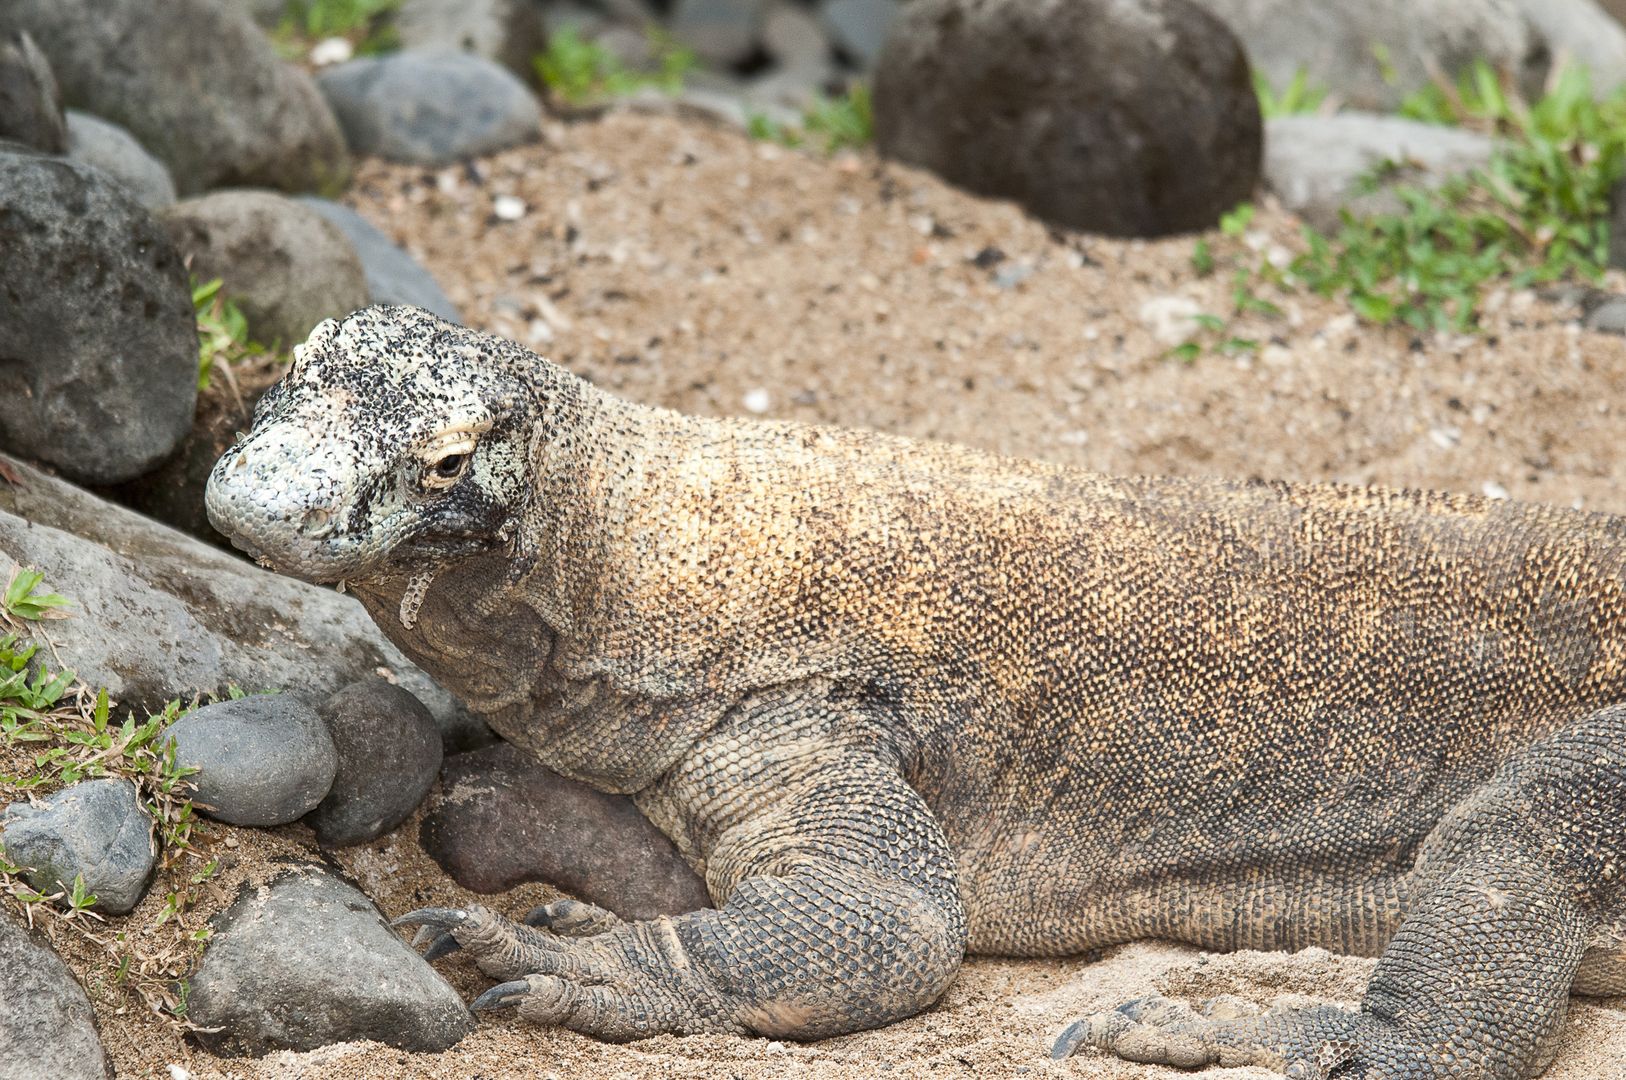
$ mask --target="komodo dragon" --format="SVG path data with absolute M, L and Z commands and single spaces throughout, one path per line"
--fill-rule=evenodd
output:
M 405 307 L 374 307 L 318 326 L 210 481 L 207 507 L 215 525 L 263 563 L 311 581 L 348 583 L 391 639 L 501 732 L 558 772 L 632 799 L 701 873 L 718 908 L 638 923 L 575 908 L 544 930 L 477 908 L 409 913 L 436 955 L 460 945 L 498 984 L 475 1003 L 610 1039 L 708 1031 L 818 1038 L 908 1018 L 941 996 L 966 952 L 1053 957 L 1151 936 L 1218 950 L 1326 948 L 1381 957 L 1360 1010 L 1212 1011 L 1147 998 L 1072 1025 L 1055 1052 L 1096 1045 L 1135 1060 L 1181 1065 L 1263 1063 L 1299 1077 L 1532 1077 L 1550 1061 L 1570 993 L 1626 993 L 1626 605 L 1626 518 L 1457 496 L 1335 486 L 1118 478 L 897 437 L 788 423 L 696 418 L 620 401 L 518 346 Z

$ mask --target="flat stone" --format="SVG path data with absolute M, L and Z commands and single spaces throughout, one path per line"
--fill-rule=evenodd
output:
M 186 779 L 195 785 L 194 803 L 211 817 L 236 825 L 266 827 L 294 822 L 316 807 L 329 791 L 337 773 L 338 757 L 332 738 L 318 714 L 289 694 L 264 694 L 223 701 L 198 708 L 169 726 L 159 738 L 174 740 L 176 763 L 200 770 Z
M 1538 99 L 1551 59 L 1542 35 L 1528 22 L 1519 6 L 1522 0 L 1363 0 L 1357 3 L 1330 3 L 1325 0 L 1196 0 L 1237 33 L 1252 63 L 1279 92 L 1302 70 L 1311 85 L 1329 90 L 1344 106 L 1376 112 L 1393 112 L 1407 96 L 1432 85 L 1437 73 L 1451 79 L 1481 59 L 1495 70 L 1511 73 L 1527 100 Z
M 1483 134 L 1389 116 L 1347 112 L 1327 116 L 1313 115 L 1282 116 L 1266 122 L 1264 179 L 1267 186 L 1285 206 L 1325 233 L 1337 230 L 1345 208 L 1358 217 L 1401 211 L 1403 205 L 1393 191 L 1398 185 L 1436 186 L 1453 177 L 1486 167 L 1496 152 L 1496 141 Z M 1386 175 L 1377 190 L 1367 190 L 1366 180 L 1389 161 L 1402 167 Z
M 327 796 L 304 818 L 323 846 L 338 847 L 364 843 L 388 832 L 405 820 L 427 796 L 440 771 L 443 758 L 442 740 L 431 715 L 411 694 L 376 677 L 344 688 L 319 709 L 338 754 L 338 770 Z
M 1246 54 L 1221 22 L 1186 0 L 916 0 L 904 8 L 874 71 L 873 101 L 876 142 L 883 156 L 928 169 L 972 193 L 1016 201 L 1037 218 L 1057 226 L 1117 236 L 1158 236 L 1207 228 L 1254 192 L 1260 170 L 1262 125 Z
M 462 886 L 480 893 L 501 892 L 524 882 L 543 881 L 630 919 L 648 919 L 712 906 L 703 882 L 678 853 L 672 842 L 642 815 L 629 797 L 605 794 L 549 771 L 522 749 L 503 742 L 481 749 L 449 757 L 442 771 L 442 786 L 421 829 L 421 843 L 438 864 Z
M 493 153 L 539 139 L 542 109 L 524 82 L 495 62 L 472 54 L 440 49 L 415 49 L 376 58 L 360 58 L 324 71 L 318 81 L 338 117 L 352 151 L 413 164 L 436 166 Z
M 430 273 L 378 228 L 349 206 L 307 195 L 299 200 L 343 232 L 359 257 L 365 273 L 371 304 L 408 304 L 423 308 L 448 321 L 461 324 L 461 315 Z
M 182 201 L 164 211 L 160 217 L 177 248 L 190 262 L 193 275 L 200 280 L 222 279 L 224 292 L 240 306 L 255 340 L 284 347 L 303 342 L 317 324 L 328 318 L 341 317 L 368 304 L 368 287 L 361 261 L 344 233 L 309 206 L 271 191 L 228 190 Z
M 318 704 L 344 686 L 370 675 L 386 674 L 430 708 L 450 750 L 481 745 L 495 736 L 388 642 L 356 599 L 267 571 L 1 454 L 0 461 L 23 482 L 0 485 L 0 576 L 17 564 L 39 567 L 50 585 L 69 595 L 75 617 L 51 624 L 51 633 L 62 663 L 89 685 L 104 687 L 125 707 L 156 712 L 169 700 L 205 692 L 223 694 L 233 685 L 252 692 L 275 688 Z
M 77 480 L 113 483 L 149 470 L 173 450 L 190 429 L 197 396 L 198 342 L 186 268 L 166 234 L 120 183 L 98 168 L 13 147 L 0 149 L 0 190 L 5 193 L 0 229 L 0 400 L 28 403 L 26 408 L 0 409 L 0 446 L 51 464 Z
M 332 1043 L 371 1040 L 406 1050 L 432 1052 L 449 1048 L 474 1029 L 473 1019 L 455 990 L 388 925 L 365 895 L 321 867 L 307 866 L 282 873 L 266 886 L 250 889 L 212 923 L 215 933 L 190 983 L 189 1018 L 203 1028 L 195 1037 L 217 1055 L 262 1054 L 281 1049 L 309 1050 Z
M 67 146 L 67 131 L 59 89 L 46 58 L 26 32 L 14 30 L 0 35 L 0 139 L 12 140 L 48 154 L 61 154 Z
M 164 164 L 151 154 L 124 128 L 78 110 L 68 110 L 66 115 L 67 133 L 67 155 L 72 159 L 102 170 L 120 182 L 138 203 L 151 212 L 172 205 L 177 197 L 173 180 Z
M 156 858 L 151 818 L 143 809 L 134 786 L 124 779 L 108 778 L 81 782 L 34 801 L 12 803 L 0 817 L 0 839 L 11 862 L 28 868 L 23 877 L 40 893 L 71 892 L 76 878 L 81 879 L 85 890 L 97 898 L 94 910 L 116 915 L 131 912 L 146 892 Z
M 181 195 L 223 186 L 262 186 L 290 190 L 326 190 L 343 185 L 349 164 L 337 125 L 309 75 L 281 59 L 244 4 L 207 0 L 7 0 L 6 22 L 29 32 L 49 59 L 67 104 L 122 125 L 167 166 Z
M 94 1011 L 84 991 L 56 953 L 38 941 L 8 913 L 0 911 L 0 987 L 4 988 L 5 1008 L 0 1010 L 0 1076 L 8 1080 L 103 1080 L 113 1075 L 96 1028 Z M 20 1063 L 27 1071 L 17 1071 Z

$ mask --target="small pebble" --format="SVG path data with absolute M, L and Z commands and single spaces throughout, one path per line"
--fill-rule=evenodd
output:
M 742 400 L 743 407 L 750 412 L 758 415 L 767 413 L 771 406 L 771 397 L 769 391 L 764 388 L 756 388 L 746 393 Z
M 310 51 L 309 56 L 310 63 L 318 68 L 349 61 L 354 55 L 354 48 L 350 41 L 341 37 L 331 37 L 318 42 Z
M 500 195 L 493 200 L 493 213 L 498 219 L 506 221 L 515 221 L 523 217 L 527 211 L 527 207 L 523 200 L 515 196 L 509 195 Z

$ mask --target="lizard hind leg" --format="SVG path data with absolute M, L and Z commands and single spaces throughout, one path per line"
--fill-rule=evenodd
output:
M 1261 1064 L 1303 1080 L 1521 1080 L 1538 1075 L 1552 1061 L 1571 993 L 1626 986 L 1626 967 L 1614 932 L 1626 908 L 1613 870 L 1626 856 L 1620 809 L 1626 805 L 1626 709 L 1606 709 L 1523 751 L 1443 818 L 1425 842 L 1411 875 L 1409 913 L 1383 953 L 1358 1012 L 1326 1006 L 1247 1017 L 1217 1017 L 1138 1003 L 1079 1022 L 1056 1043 L 1058 1056 L 1091 1045 L 1131 1060 L 1183 1065 Z

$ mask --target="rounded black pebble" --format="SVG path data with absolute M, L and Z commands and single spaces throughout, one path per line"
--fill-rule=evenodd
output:
M 381 679 L 369 679 L 352 684 L 331 697 L 320 709 L 338 753 L 338 772 L 326 797 L 304 818 L 323 846 L 340 847 L 367 842 L 393 829 L 407 818 L 428 794 L 441 768 L 443 753 L 442 738 L 431 714 L 412 694 Z
M 1011 199 L 1050 224 L 1116 236 L 1155 236 L 1201 230 L 1253 195 L 1262 168 L 1262 121 L 1246 55 L 1233 33 L 1217 19 L 1188 0 L 916 0 L 903 9 L 874 71 L 874 130 L 882 155 L 929 169 L 974 194 Z

